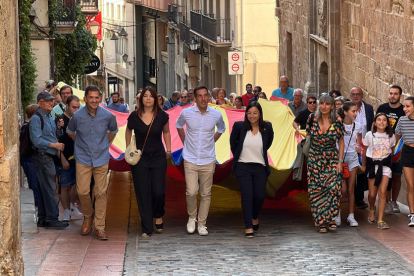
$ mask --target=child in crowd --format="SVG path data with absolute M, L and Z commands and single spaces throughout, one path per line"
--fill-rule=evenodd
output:
M 342 186 L 342 198 L 348 193 L 348 210 L 349 212 L 347 221 L 351 227 L 357 227 L 358 223 L 354 217 L 354 208 L 355 200 L 354 189 L 357 172 L 359 165 L 358 155 L 361 151 L 362 137 L 362 126 L 355 122 L 357 115 L 357 107 L 355 103 L 350 101 L 347 101 L 339 108 L 338 113 L 342 118 L 346 133 L 345 132 L 344 141 L 345 145 L 344 162 L 348 165 L 350 176 L 345 180 L 346 184 Z M 340 213 L 335 221 L 338 226 L 342 223 Z
M 367 133 L 364 139 L 364 145 L 362 171 L 367 172 L 369 189 L 369 194 L 368 198 L 370 207 L 369 210 L 368 223 L 373 224 L 376 222 L 375 217 L 375 213 L 376 209 L 375 204 L 377 192 L 379 196 L 378 218 L 377 227 L 382 230 L 389 229 L 389 225 L 383 220 L 386 202 L 387 186 L 392 175 L 391 166 L 392 162 L 391 157 L 393 153 L 396 140 L 388 118 L 386 114 L 380 112 L 375 115 L 372 130 Z
M 402 148 L 401 155 L 401 165 L 402 165 L 408 188 L 407 191 L 408 192 L 407 196 L 409 208 L 410 209 L 409 220 L 408 226 L 414 226 L 414 97 L 410 96 L 405 99 L 403 103 L 403 109 L 406 115 L 406 116 L 401 117 L 397 124 L 396 130 L 395 130 L 397 141 L 399 140 L 402 135 L 404 140 L 404 144 Z

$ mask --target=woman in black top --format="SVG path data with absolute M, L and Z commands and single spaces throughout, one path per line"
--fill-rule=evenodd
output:
M 137 201 L 141 218 L 142 237 L 149 237 L 153 231 L 153 219 L 155 219 L 155 228 L 157 232 L 162 232 L 163 226 L 162 218 L 165 213 L 164 209 L 165 203 L 165 179 L 167 167 L 167 162 L 166 158 L 170 158 L 171 154 L 171 138 L 169 128 L 169 115 L 159 108 L 157 94 L 154 88 L 148 86 L 143 91 L 139 100 L 139 104 L 140 108 L 135 112 L 131 113 L 128 119 L 126 134 L 126 146 L 129 146 L 133 129 L 135 134 L 137 149 L 143 150 L 141 158 L 136 165 L 131 165 L 131 169 Z M 162 141 L 163 134 L 167 151 L 165 151 Z M 145 147 L 143 148 L 145 142 Z

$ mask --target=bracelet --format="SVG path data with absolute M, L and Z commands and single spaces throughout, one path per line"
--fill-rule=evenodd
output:
M 339 159 L 338 162 L 342 163 L 345 162 L 341 159 Z

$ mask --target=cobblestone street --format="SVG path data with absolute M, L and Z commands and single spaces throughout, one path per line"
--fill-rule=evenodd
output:
M 300 193 L 290 198 L 279 201 L 267 200 L 260 217 L 260 229 L 254 239 L 245 239 L 239 193 L 216 186 L 213 188 L 211 209 L 207 224 L 209 233 L 207 237 L 200 236 L 196 233 L 191 235 L 186 233 L 187 218 L 185 200 L 185 183 L 171 180 L 167 182 L 166 213 L 164 220 L 164 233 L 155 234 L 150 238 L 144 239 L 139 236 L 139 218 L 136 214 L 135 198 L 131 197 L 132 201 L 131 219 L 124 270 L 127 275 L 164 275 L 168 274 L 181 275 L 332 275 L 414 275 L 414 268 L 413 264 L 379 242 L 359 228 L 351 228 L 344 223 L 335 233 L 319 234 L 313 225 L 306 193 Z M 358 210 L 356 217 L 362 227 L 365 223 L 366 211 Z M 392 235 L 393 228 L 387 232 L 376 229 L 376 226 L 369 225 L 372 229 L 385 235 Z M 414 232 L 405 226 L 404 231 Z M 409 256 L 414 254 L 410 249 Z

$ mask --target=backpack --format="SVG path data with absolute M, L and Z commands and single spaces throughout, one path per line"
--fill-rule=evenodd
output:
M 30 133 L 29 128 L 30 120 L 29 122 L 21 133 L 19 138 L 20 144 L 19 148 L 20 152 L 20 157 L 26 158 L 30 158 L 32 154 L 36 151 L 32 148 L 32 142 L 30 138 Z M 43 132 L 44 126 L 44 121 L 42 115 L 38 112 L 32 115 L 38 115 L 41 121 L 41 129 Z

